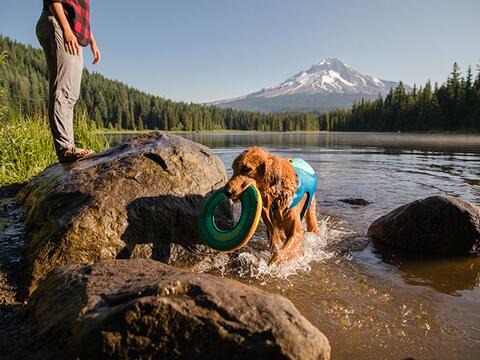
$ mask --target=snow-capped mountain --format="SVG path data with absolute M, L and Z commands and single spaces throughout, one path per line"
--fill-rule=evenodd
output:
M 268 112 L 291 111 L 324 111 L 336 107 L 349 107 L 355 100 L 375 98 L 379 95 L 386 95 L 391 88 L 396 86 L 397 82 L 382 80 L 369 75 L 365 75 L 345 64 L 337 58 L 327 58 L 312 66 L 307 70 L 301 71 L 277 86 L 259 91 L 242 97 L 215 102 L 214 105 L 239 109 Z
M 395 82 L 381 80 L 369 75 L 365 75 L 345 64 L 336 58 L 328 58 L 315 65 L 311 66 L 308 70 L 302 71 L 275 87 L 270 89 L 266 89 L 261 92 L 263 96 L 270 97 L 300 93 L 311 94 L 316 94 L 320 93 L 327 94 L 356 94 L 358 93 L 371 95 L 386 94 L 392 86 L 395 86 Z

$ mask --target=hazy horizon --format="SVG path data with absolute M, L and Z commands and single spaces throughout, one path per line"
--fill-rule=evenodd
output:
M 85 63 L 87 68 L 101 73 L 107 77 L 119 80 L 139 89 L 163 97 L 190 102 L 205 102 L 236 97 L 278 84 L 299 71 L 306 69 L 326 57 L 336 57 L 361 72 L 384 80 L 403 81 L 408 84 L 423 84 L 428 80 L 444 82 L 454 62 L 458 62 L 464 72 L 467 66 L 480 63 L 480 53 L 477 43 L 480 36 L 480 27 L 476 18 L 480 10 L 480 1 L 464 0 L 453 3 L 447 0 L 404 1 L 400 3 L 382 0 L 326 2 L 322 1 L 300 0 L 294 3 L 286 0 L 247 1 L 230 3 L 218 0 L 206 0 L 202 2 L 187 0 L 167 4 L 150 1 L 139 2 L 134 9 L 127 2 L 101 1 L 92 0 L 92 25 L 103 56 L 102 65 L 92 67 L 90 51 L 86 49 Z M 35 26 L 43 1 L 30 0 L 24 1 L 4 0 L 0 6 L 0 33 L 20 42 L 38 46 L 35 34 Z

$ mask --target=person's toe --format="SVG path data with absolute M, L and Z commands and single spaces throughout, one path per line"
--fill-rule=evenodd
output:
M 94 154 L 95 152 L 91 149 L 84 149 L 78 148 L 77 150 L 77 154 L 81 156 L 89 156 Z

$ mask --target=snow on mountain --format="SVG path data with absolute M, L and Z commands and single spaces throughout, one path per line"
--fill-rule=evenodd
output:
M 239 109 L 266 111 L 283 111 L 309 109 L 330 108 L 338 106 L 350 106 L 356 99 L 376 97 L 380 94 L 385 96 L 391 88 L 396 86 L 397 82 L 382 80 L 369 75 L 365 75 L 345 64 L 337 58 L 327 58 L 312 66 L 307 70 L 301 71 L 277 86 L 259 91 L 242 97 L 220 101 L 212 103 L 224 107 L 231 107 Z
M 323 60 L 306 71 L 302 71 L 285 81 L 276 87 L 264 90 L 262 96 L 269 97 L 298 93 L 315 94 L 321 93 L 328 94 L 352 94 L 359 93 L 371 95 L 386 94 L 389 90 L 392 84 L 391 82 L 386 82 L 369 75 L 365 75 L 353 69 L 336 58 L 329 58 Z

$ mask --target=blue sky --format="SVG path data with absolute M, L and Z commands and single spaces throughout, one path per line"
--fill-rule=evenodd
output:
M 410 84 L 428 81 L 444 81 L 455 60 L 463 67 L 480 63 L 480 20 L 480 0 L 474 0 L 209 0 L 134 1 L 118 0 L 91 0 L 93 29 L 103 56 L 102 64 L 94 67 L 90 65 L 91 57 L 89 50 L 85 57 L 87 66 L 111 78 L 118 79 L 142 90 L 171 99 L 198 102 L 234 97 L 275 85 L 301 70 L 327 57 L 337 57 L 361 72 L 388 80 L 402 80 Z M 33 31 L 42 6 L 42 0 L 0 0 L 0 33 L 22 42 L 39 46 Z

